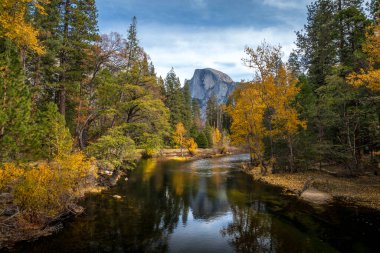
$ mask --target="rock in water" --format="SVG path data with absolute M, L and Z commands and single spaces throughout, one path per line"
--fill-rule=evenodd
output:
M 325 204 L 329 203 L 333 201 L 333 197 L 329 194 L 324 192 L 319 191 L 315 189 L 306 189 L 300 196 L 300 198 L 305 201 L 315 204 Z
M 209 98 L 215 95 L 219 104 L 222 104 L 227 102 L 229 96 L 233 91 L 236 87 L 237 83 L 232 80 L 228 75 L 217 70 L 209 68 L 204 69 L 196 69 L 192 78 L 189 82 L 191 96 L 199 101 L 201 109 L 202 118 L 205 119 L 207 102 Z

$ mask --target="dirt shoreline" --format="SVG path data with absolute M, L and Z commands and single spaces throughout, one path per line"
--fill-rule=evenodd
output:
M 184 161 L 193 161 L 203 159 L 211 158 L 215 158 L 232 155 L 237 154 L 241 154 L 246 153 L 243 149 L 234 147 L 230 147 L 226 153 L 221 153 L 216 149 L 210 149 L 212 148 L 204 149 L 198 149 L 196 154 L 194 155 L 190 155 L 188 151 L 184 149 L 183 151 L 183 155 L 182 157 L 180 149 L 164 149 L 156 155 L 153 157 L 161 161 L 173 160 Z
M 253 176 L 254 179 L 268 184 L 282 188 L 285 194 L 294 195 L 308 202 L 315 204 L 325 204 L 331 201 L 338 201 L 350 206 L 364 207 L 380 211 L 380 176 L 360 176 L 353 178 L 337 177 L 324 172 L 312 171 L 293 173 L 284 173 L 261 175 L 258 169 L 253 169 L 252 171 L 244 171 Z M 326 199 L 320 203 L 318 203 L 318 196 L 321 197 L 320 194 L 324 194 L 323 198 L 328 198 L 330 195 L 332 199 Z M 313 181 L 309 188 L 305 190 L 305 183 L 311 180 Z M 302 192 L 308 192 L 306 199 L 302 197 Z M 315 197 L 317 198 L 313 198 L 313 192 Z

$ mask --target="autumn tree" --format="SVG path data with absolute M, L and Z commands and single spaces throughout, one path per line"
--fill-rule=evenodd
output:
M 32 9 L 35 11 L 46 15 L 43 5 L 49 2 L 49 0 L 39 0 L 35 1 L 31 0 L 20 0 L 16 1 L 12 0 L 2 0 L 0 7 L 0 38 L 4 38 L 9 39 L 15 43 L 20 50 L 25 50 L 23 49 L 28 48 L 39 54 L 44 53 L 44 49 L 39 40 L 38 39 L 39 33 L 37 29 L 26 19 L 28 12 Z
M 265 129 L 263 123 L 264 112 L 266 108 L 261 96 L 260 93 L 259 85 L 255 83 L 245 84 L 241 88 L 237 88 L 234 93 L 234 97 L 235 103 L 228 108 L 229 113 L 232 119 L 231 131 L 232 133 L 232 142 L 235 144 L 246 144 L 249 149 L 251 165 L 259 165 L 263 166 L 264 162 L 264 146 L 263 139 L 265 136 Z
M 185 146 L 186 140 L 185 136 L 187 131 L 186 130 L 182 122 L 180 122 L 176 124 L 175 131 L 173 137 L 175 144 L 179 146 L 181 151 L 181 156 L 183 156 L 183 147 Z
M 222 139 L 222 135 L 218 128 L 214 128 L 212 132 L 212 137 L 214 148 L 220 148 Z
M 363 51 L 368 55 L 367 69 L 360 69 L 360 71 L 352 74 L 347 77 L 349 83 L 356 87 L 364 86 L 373 91 L 380 91 L 380 70 L 378 67 L 380 63 L 380 19 L 378 19 L 368 30 L 366 34 L 366 40 L 363 47 Z
M 281 48 L 272 46 L 264 42 L 255 49 L 250 48 L 246 48 L 246 52 L 249 57 L 244 59 L 245 64 L 251 68 L 258 69 L 255 73 L 255 80 L 250 83 L 242 84 L 240 88 L 235 92 L 234 98 L 235 102 L 230 105 L 228 110 L 232 118 L 232 141 L 240 143 L 247 142 L 251 155 L 251 163 L 259 166 L 263 169 L 263 173 L 266 173 L 265 156 L 265 138 L 269 137 L 270 141 L 269 146 L 272 160 L 274 154 L 273 147 L 275 138 L 280 139 L 284 139 L 288 142 L 289 152 L 289 164 L 292 169 L 294 165 L 294 153 L 293 148 L 294 136 L 305 123 L 299 120 L 298 111 L 292 106 L 299 91 L 296 85 L 298 81 L 281 61 Z

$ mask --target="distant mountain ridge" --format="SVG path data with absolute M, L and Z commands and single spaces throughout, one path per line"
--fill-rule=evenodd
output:
M 201 109 L 201 114 L 203 119 L 205 119 L 206 109 L 208 99 L 214 95 L 215 95 L 219 104 L 226 103 L 230 94 L 233 92 L 236 87 L 237 83 L 232 80 L 228 75 L 220 71 L 210 68 L 203 69 L 196 69 L 192 78 L 189 82 L 191 97 L 198 99 Z

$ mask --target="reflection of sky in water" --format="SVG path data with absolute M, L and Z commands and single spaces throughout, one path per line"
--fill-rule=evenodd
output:
M 224 215 L 207 221 L 195 219 L 191 211 L 188 216 L 188 219 L 186 225 L 182 222 L 178 224 L 177 228 L 172 232 L 174 233 L 170 236 L 169 243 L 169 252 L 205 252 L 206 249 L 208 253 L 209 252 L 235 252 L 231 246 L 226 239 L 222 235 L 220 232 L 220 229 L 227 226 L 232 221 L 233 217 L 231 212 L 229 212 Z M 207 245 L 207 248 L 204 246 Z
M 249 154 L 241 154 L 243 155 L 229 156 L 213 159 L 206 159 L 200 160 L 185 164 L 181 167 L 181 171 L 188 173 L 196 172 L 202 175 L 210 176 L 215 173 L 226 174 L 232 170 L 230 169 L 239 169 L 239 165 L 243 162 L 249 160 Z

